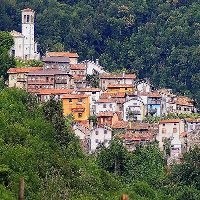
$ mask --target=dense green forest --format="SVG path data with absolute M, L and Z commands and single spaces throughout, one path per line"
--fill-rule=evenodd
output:
M 19 181 L 20 177 L 24 177 L 25 181 L 25 195 L 26 199 L 43 200 L 66 200 L 70 199 L 75 200 L 116 200 L 120 198 L 121 194 L 125 193 L 129 195 L 130 200 L 200 200 L 199 164 L 200 154 L 199 149 L 195 149 L 184 156 L 184 163 L 179 165 L 174 165 L 171 170 L 166 169 L 162 154 L 159 150 L 156 144 L 146 147 L 139 147 L 134 154 L 127 151 L 119 140 L 113 140 L 109 148 L 102 147 L 99 151 L 96 156 L 85 154 L 70 127 L 70 119 L 67 120 L 63 117 L 61 103 L 57 102 L 52 99 L 42 105 L 38 104 L 34 97 L 22 90 L 16 89 L 1 89 L 0 94 L 0 200 L 12 200 L 17 199 Z
M 80 60 L 100 58 L 100 62 L 106 69 L 111 70 L 126 68 L 136 72 L 140 78 L 149 77 L 156 87 L 167 87 L 171 88 L 176 92 L 191 96 L 200 102 L 200 45 L 200 0 L 98 0 L 16 0 L 1 0 L 0 15 L 0 30 L 9 31 L 14 29 L 20 31 L 21 15 L 21 8 L 30 7 L 36 11 L 36 36 L 40 46 L 40 50 L 43 55 L 47 51 L 58 51 L 62 50 L 79 52 Z

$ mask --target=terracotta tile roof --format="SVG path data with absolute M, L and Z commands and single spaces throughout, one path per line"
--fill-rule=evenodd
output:
M 111 117 L 115 114 L 112 112 L 108 112 L 110 111 L 106 112 L 99 112 L 97 115 L 97 117 Z
M 70 67 L 71 70 L 86 70 L 86 65 L 84 64 L 71 64 Z
M 114 103 L 114 100 L 110 98 L 111 99 L 100 99 L 95 102 L 99 103 Z
M 153 92 L 148 93 L 148 97 L 150 97 L 161 98 L 161 96 L 157 91 L 153 91 Z
M 90 97 L 88 95 L 82 94 L 65 94 L 67 95 L 63 95 L 62 99 L 74 99 L 85 98 Z
M 148 130 L 150 128 L 150 124 L 146 123 L 136 122 L 132 122 L 129 126 L 130 127 L 127 129 L 131 130 Z
M 48 52 L 46 55 L 46 56 L 51 57 L 56 57 L 54 56 L 61 57 L 65 57 L 74 58 L 78 58 L 79 57 L 77 53 L 67 52 Z
M 118 121 L 112 125 L 112 128 L 117 129 L 123 129 L 128 128 L 129 124 L 129 122 L 127 121 Z
M 195 118 L 197 119 L 193 118 L 186 118 L 185 120 L 188 122 L 196 122 L 200 123 L 200 118 Z
M 29 8 L 26 8 L 21 11 L 28 12 L 35 12 L 33 10 Z
M 110 84 L 106 87 L 109 88 L 133 88 L 133 85 L 131 84 Z
M 130 140 L 136 141 L 147 140 L 149 141 L 153 139 L 153 134 L 149 133 L 144 133 L 146 134 L 142 133 L 134 133 L 128 132 L 124 134 L 121 134 L 117 135 L 117 137 L 127 140 L 131 141 Z
M 86 76 L 84 75 L 73 75 L 73 77 L 75 81 L 78 80 L 86 80 Z
M 36 92 L 39 94 L 47 95 L 46 94 L 48 95 L 49 94 L 69 94 L 75 91 L 72 89 L 41 89 Z
M 176 102 L 176 104 L 186 106 L 194 106 L 194 100 L 191 99 L 187 97 L 182 96 L 178 96 L 180 97 L 177 97 Z
M 167 120 L 162 120 L 158 123 L 180 123 L 181 121 L 181 119 L 165 119 Z
M 121 92 L 115 93 L 111 93 L 105 92 L 101 94 L 100 98 L 110 98 L 108 97 L 117 98 L 125 98 L 126 94 L 126 93 Z
M 27 68 L 11 68 L 6 72 L 9 73 L 25 73 L 34 72 L 40 70 L 42 70 L 42 67 L 29 67 Z
M 51 56 L 53 57 L 42 57 L 42 61 L 48 63 L 48 62 L 53 63 L 68 63 L 69 64 L 70 63 L 70 59 L 67 57 Z
M 9 33 L 14 37 L 25 37 L 23 34 L 14 30 Z
M 128 79 L 136 79 L 136 74 L 124 74 L 124 78 L 122 73 L 120 74 L 116 74 L 112 73 L 108 74 L 110 73 L 102 73 L 104 74 L 100 74 L 100 79 L 123 79 L 121 78 Z
M 49 75 L 53 75 L 51 76 L 56 75 L 65 75 L 72 76 L 72 75 L 65 71 L 63 71 L 56 69 L 47 69 L 43 70 L 38 70 L 32 71 L 27 74 L 29 76 L 35 75 L 38 76 L 42 76 L 42 75 L 44 76 Z
M 75 120 L 75 122 L 76 122 L 82 126 L 86 128 L 90 127 L 89 126 L 89 120 Z
M 81 92 L 99 92 L 102 90 L 98 88 L 81 88 L 76 91 Z

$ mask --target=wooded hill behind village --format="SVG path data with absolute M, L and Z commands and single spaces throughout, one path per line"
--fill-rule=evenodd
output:
M 0 5 L 0 199 L 5 200 L 23 199 L 62 200 L 128 200 L 200 200 L 200 115 L 199 111 L 200 99 L 200 40 L 200 1 L 172 0 L 168 1 L 160 0 L 122 0 L 116 1 L 100 0 L 96 1 L 50 0 L 1 0 Z
M 146 77 L 150 78 L 155 86 L 172 88 L 175 91 L 184 94 L 188 94 L 200 102 L 200 73 L 200 58 L 199 36 L 200 26 L 200 4 L 199 0 L 193 0 L 189 1 L 181 0 L 151 0 L 147 1 L 109 0 L 96 0 L 98 1 L 80 0 L 75 1 L 67 0 L 32 0 L 28 1 L 18 0 L 2 0 L 0 10 L 0 30 L 8 31 L 15 30 L 20 31 L 21 11 L 24 7 L 30 7 L 36 11 L 36 36 L 38 39 L 40 50 L 44 55 L 47 51 L 62 51 L 64 50 L 78 53 L 81 60 L 99 58 L 101 65 L 106 67 L 106 69 L 112 70 L 125 68 L 129 70 L 137 72 L 140 78 Z

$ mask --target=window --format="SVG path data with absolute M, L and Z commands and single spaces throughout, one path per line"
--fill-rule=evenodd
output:
M 92 94 L 96 94 L 96 92 L 92 92 Z
M 186 107 L 185 109 L 184 107 L 184 111 L 187 111 Z
M 78 102 L 82 102 L 82 99 L 78 99 Z
M 106 108 L 106 104 L 103 104 L 103 108 Z
M 95 139 L 95 142 L 98 143 L 99 142 L 98 139 Z
M 107 134 L 107 130 L 104 130 L 104 134 Z
M 11 53 L 14 58 L 15 55 L 15 50 L 12 50 Z
M 82 117 L 82 113 L 78 113 L 78 117 L 81 118 Z
M 127 88 L 124 89 L 127 90 Z
M 165 126 L 165 124 L 162 125 Z
M 97 131 L 95 131 L 95 134 L 98 135 L 100 133 Z
M 175 126 L 178 124 L 174 123 Z
M 111 107 L 109 108 L 112 108 L 112 104 L 108 105 Z
M 72 102 L 72 99 L 69 99 L 69 102 Z
M 28 24 L 30 20 L 30 16 L 28 15 L 27 15 L 27 22 Z
M 173 128 L 173 133 L 177 133 L 177 128 Z
M 166 128 L 162 128 L 162 134 L 166 134 Z

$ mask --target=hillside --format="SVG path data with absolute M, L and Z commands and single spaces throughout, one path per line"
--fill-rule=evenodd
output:
M 14 0 L 8 1 L 4 0 L 1 2 L 0 15 L 0 30 L 9 31 L 13 29 L 20 30 L 21 13 L 21 9 L 25 7 L 32 7 L 36 12 L 36 33 L 40 46 L 40 50 L 43 54 L 48 50 L 58 51 L 62 50 L 77 51 L 80 56 L 80 60 L 100 58 L 101 64 L 110 70 L 126 68 L 138 72 L 139 77 L 150 77 L 155 86 L 173 88 L 175 92 L 184 93 L 200 101 L 200 93 L 199 89 L 200 85 L 200 62 L 199 58 L 200 54 L 199 42 L 200 20 L 200 4 L 199 0 L 184 1 L 182 0 L 173 1 L 159 0 L 136 1 L 122 0 L 114 0 L 110 1 L 104 0 L 99 1 L 79 0 L 74 1 L 68 0 L 36 0 L 24 1 Z
M 38 104 L 34 97 L 22 90 L 16 89 L 5 89 L 0 92 L 0 196 L 1 200 L 6 200 L 17 199 L 19 181 L 20 177 L 24 177 L 25 181 L 25 195 L 26 199 L 43 200 L 55 199 L 60 200 L 117 200 L 124 193 L 128 194 L 130 199 L 147 200 L 198 200 L 200 196 L 198 175 L 199 173 L 199 149 L 195 149 L 184 156 L 185 163 L 178 165 L 174 165 L 170 174 L 165 170 L 163 156 L 156 144 L 145 147 L 139 147 L 135 153 L 128 152 L 119 140 L 113 140 L 109 148 L 101 148 L 97 155 L 86 155 L 83 151 L 78 140 L 72 131 L 69 124 L 70 120 L 65 120 L 62 111 L 61 103 L 52 99 L 42 105 Z

